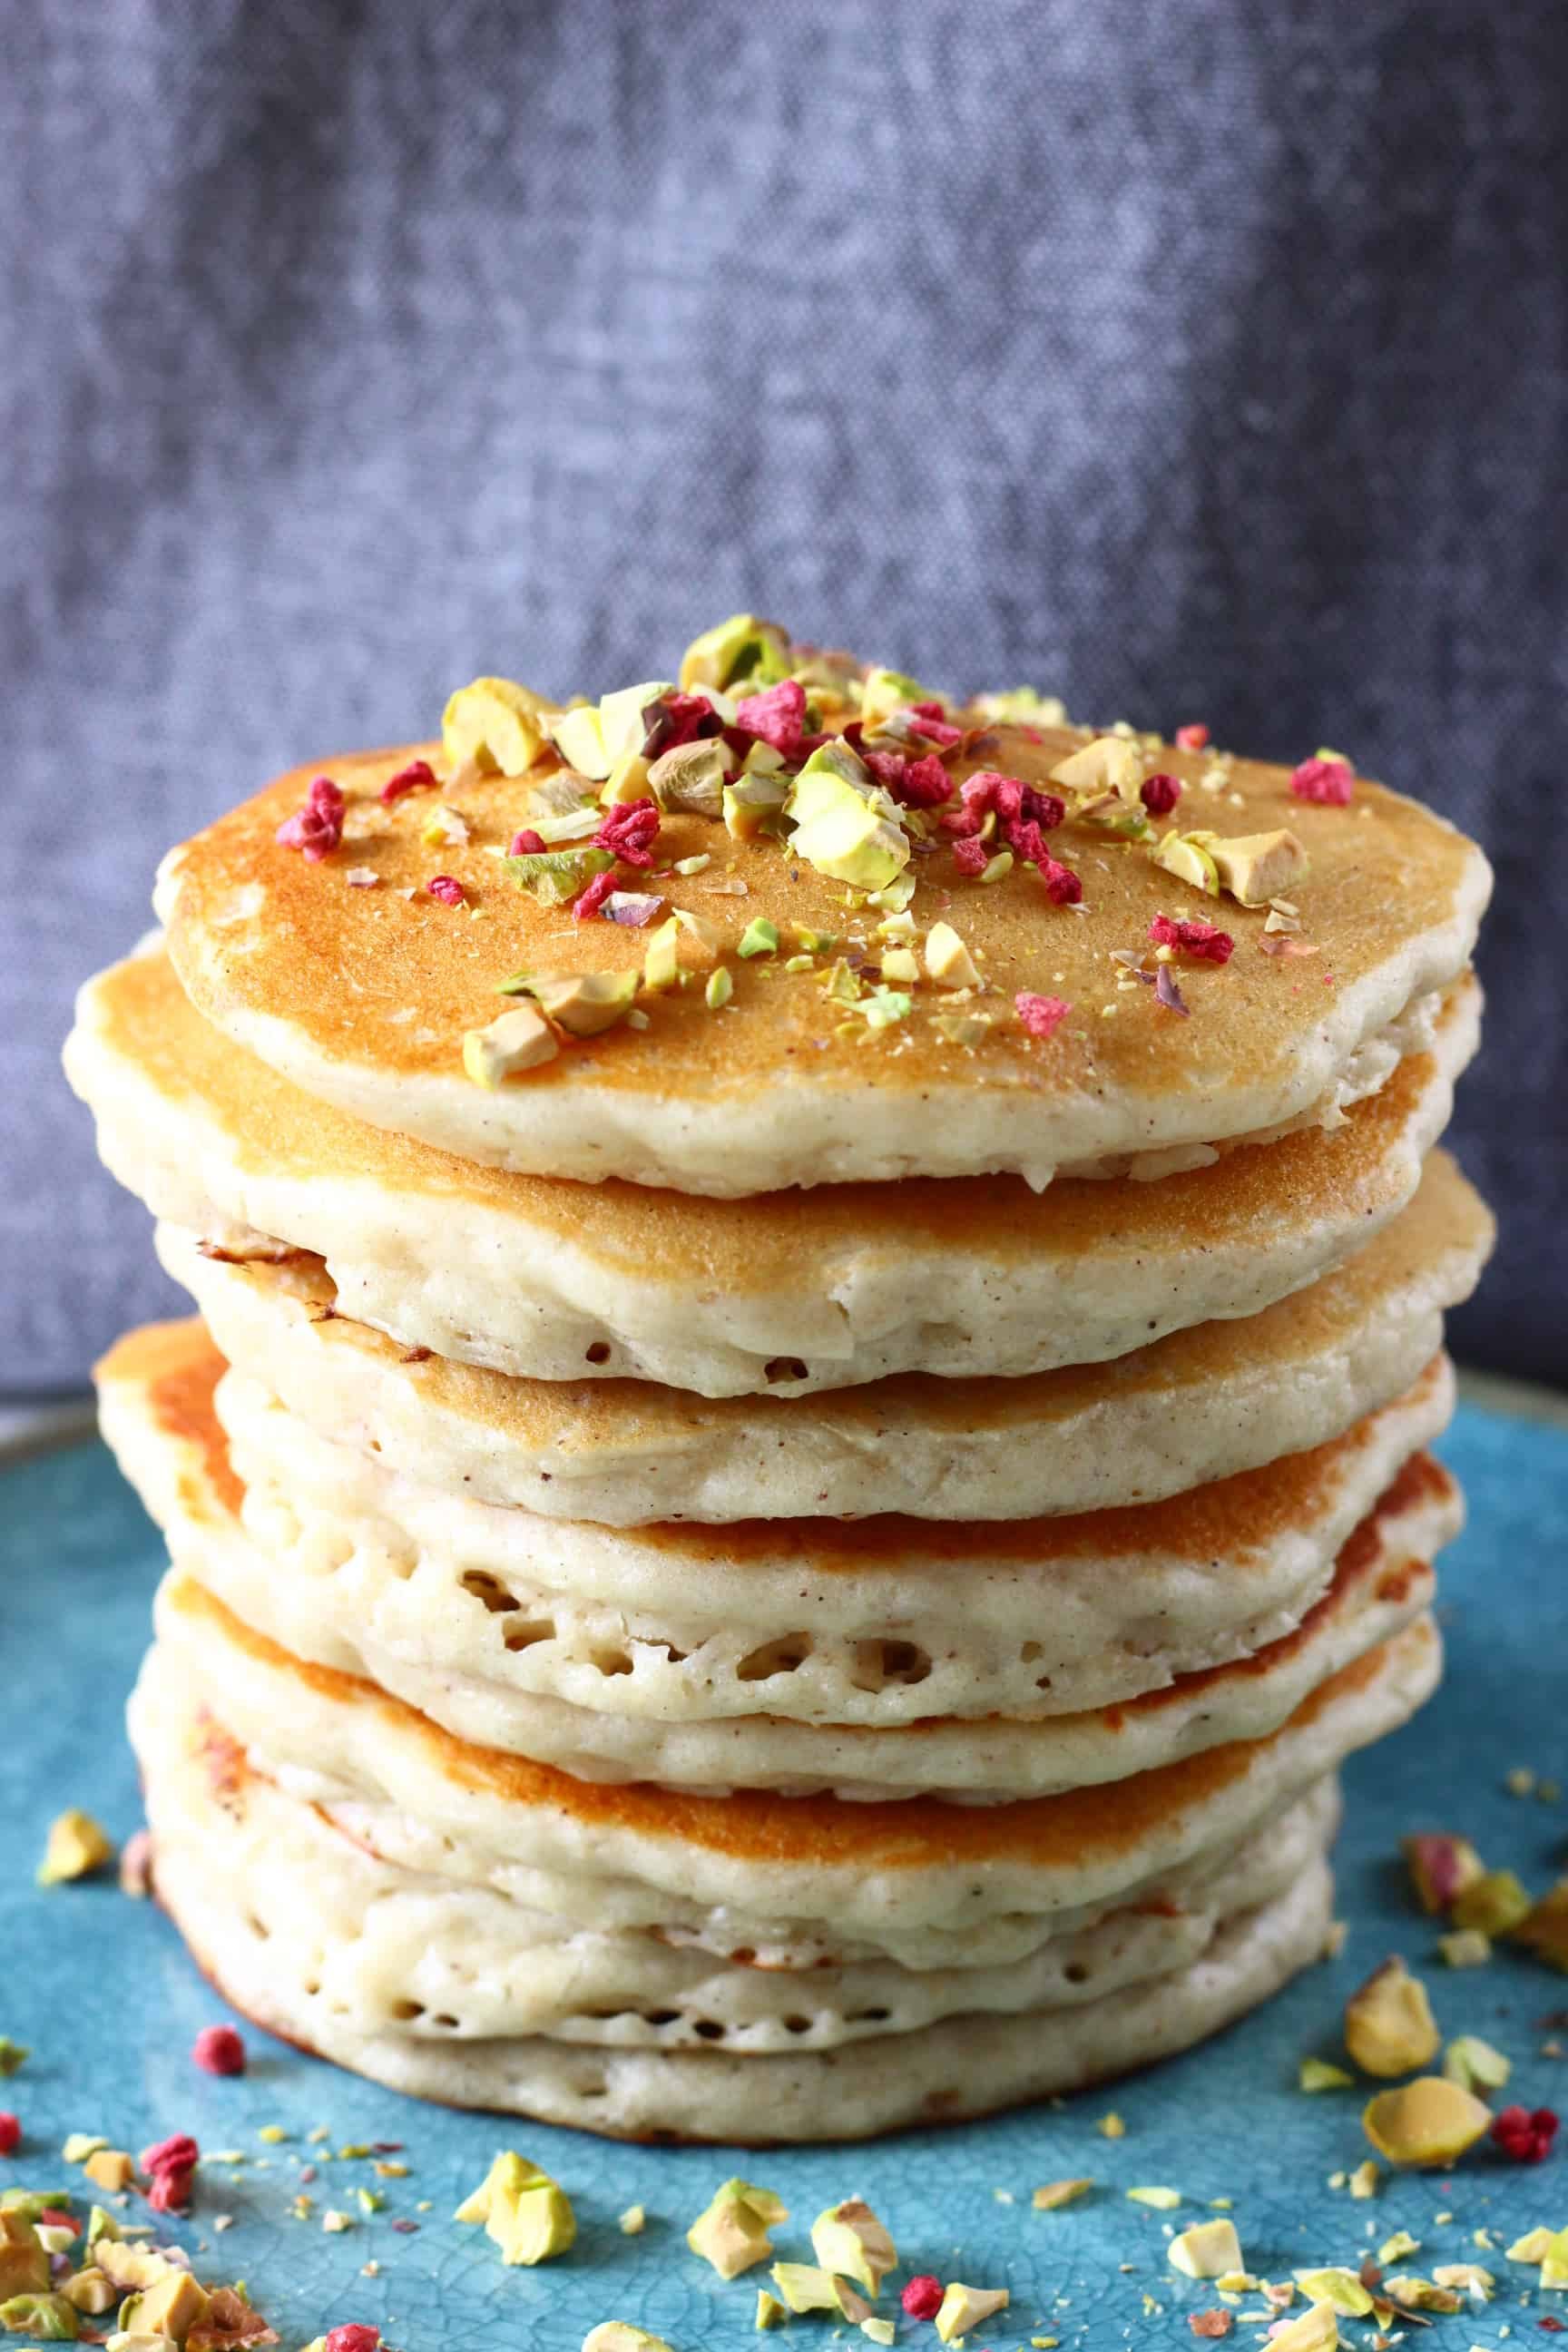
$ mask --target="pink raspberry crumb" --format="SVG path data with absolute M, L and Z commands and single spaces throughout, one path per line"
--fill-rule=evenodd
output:
M 1559 2119 L 1555 2112 L 1544 2107 L 1529 2112 L 1520 2105 L 1501 2108 L 1491 2124 L 1489 2136 L 1503 2154 L 1515 2161 L 1534 2163 L 1542 2161 L 1550 2152 L 1558 2128 Z
M 1074 870 L 1053 857 L 1047 856 L 1037 862 L 1047 893 L 1055 905 L 1078 904 L 1083 898 L 1081 880 Z
M 1150 814 L 1157 816 L 1166 814 L 1175 806 L 1183 789 L 1181 780 L 1173 774 L 1164 772 L 1156 772 L 1146 778 L 1141 788 L 1141 799 L 1143 806 Z
M 333 2327 L 324 2338 L 324 2352 L 379 2352 L 382 2339 L 379 2330 L 369 2326 L 349 2323 Z
M 0 2156 L 7 2157 L 13 2154 L 18 2146 L 22 2136 L 22 2128 L 19 2119 L 13 2112 L 0 2112 Z
M 1197 958 L 1224 965 L 1234 952 L 1234 939 L 1216 926 L 1200 919 L 1173 919 L 1158 913 L 1150 924 L 1149 936 L 1155 944 L 1170 946 L 1184 950 Z
M 989 845 L 977 835 L 954 840 L 952 848 L 952 855 L 955 866 L 961 873 L 970 877 L 978 877 L 988 864 L 992 854 Z
M 456 877 L 443 874 L 434 877 L 426 885 L 428 894 L 446 905 L 455 908 L 466 904 L 466 893 L 462 885 Z
M 1293 795 L 1304 802 L 1331 806 L 1346 806 L 1352 798 L 1354 772 L 1348 761 L 1315 756 L 1297 765 L 1291 775 L 1290 787 Z
M 1194 751 L 1205 749 L 1210 741 L 1210 730 L 1206 723 L 1192 722 L 1179 726 L 1175 731 L 1174 740 L 1176 746 L 1184 751 Z
M 542 835 L 531 828 L 523 828 L 515 834 L 510 845 L 509 855 L 514 856 L 543 854 L 547 849 L 547 845 Z
M 744 732 L 768 743 L 787 759 L 796 756 L 805 730 L 806 698 L 804 688 L 798 680 L 785 679 L 769 689 L 740 698 L 736 706 L 736 726 Z
M 301 850 L 308 862 L 321 862 L 342 841 L 345 800 L 340 788 L 331 779 L 320 775 L 310 783 L 304 805 L 279 827 L 275 838 L 279 845 Z
M 914 2320 L 933 2319 L 943 2300 L 943 2290 L 941 2281 L 932 2274 L 916 2274 L 906 2283 L 901 2294 L 901 2305 L 906 2315 Z
M 215 2025 L 203 2029 L 198 2034 L 193 2047 L 193 2060 L 201 2070 L 217 2076 L 235 2076 L 245 2073 L 247 2059 L 245 2044 L 238 2032 L 227 2025 Z
M 142 2151 L 139 2168 L 151 2177 L 146 2198 L 154 2210 L 168 2212 L 183 2210 L 189 2201 L 195 2170 L 199 2158 L 199 2146 L 190 2135 L 175 2135 Z
M 392 803 L 406 794 L 416 791 L 437 788 L 438 780 L 429 763 L 423 760 L 416 760 L 406 765 L 387 781 L 381 789 L 380 797 L 384 803 Z
M 609 868 L 595 876 L 572 904 L 572 913 L 574 919 L 584 921 L 594 919 L 618 886 L 614 868 Z
M 1015 996 L 1015 1009 L 1023 1026 L 1030 1035 L 1042 1040 L 1048 1039 L 1071 1010 L 1070 1004 L 1060 998 L 1023 991 Z
M 645 798 L 611 807 L 592 839 L 595 845 L 607 849 L 629 865 L 643 868 L 652 866 L 652 846 L 660 828 L 660 812 L 654 799 Z

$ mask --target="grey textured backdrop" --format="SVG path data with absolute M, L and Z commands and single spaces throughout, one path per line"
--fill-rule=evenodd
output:
M 1505 1216 L 1506 1247 L 1461 1335 L 1473 1358 L 1551 1377 L 1567 1370 L 1557 1224 L 1568 1136 L 1563 532 L 1568 515 L 1568 37 L 1559 0 L 1338 0 L 1282 9 L 1271 0 L 815 0 L 402 5 L 363 0 L 1 0 L 0 220 L 6 282 L 0 366 L 6 950 L 0 963 L 5 1381 L 24 1391 L 72 1383 L 118 1326 L 162 1299 L 141 1215 L 103 1177 L 54 1063 L 75 980 L 137 934 L 161 847 L 294 758 L 427 730 L 453 680 L 494 667 L 562 691 L 657 667 L 704 623 L 743 603 L 954 684 L 1026 680 L 1063 692 L 1078 716 L 1210 720 L 1220 740 L 1290 757 L 1326 739 L 1479 830 L 1499 866 L 1489 1062 L 1467 1087 L 1458 1141 Z

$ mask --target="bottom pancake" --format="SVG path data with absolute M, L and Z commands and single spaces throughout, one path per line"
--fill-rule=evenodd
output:
M 849 2137 L 962 2117 L 1081 2087 L 1190 2045 L 1266 1998 L 1322 1948 L 1332 1890 L 1322 1854 L 1339 1818 L 1335 1783 L 1322 1779 L 1203 1878 L 1053 1937 L 1018 1963 L 910 1971 L 883 1958 L 781 1970 L 749 1950 L 719 1958 L 655 1931 L 583 1929 L 522 1907 L 497 1885 L 464 1885 L 385 1859 L 258 1769 L 212 1718 L 183 1703 L 168 1662 L 155 1653 L 132 1713 L 155 1843 L 157 1891 L 207 1975 L 255 2021 L 307 2049 L 413 2095 L 631 2137 L 789 2141 Z

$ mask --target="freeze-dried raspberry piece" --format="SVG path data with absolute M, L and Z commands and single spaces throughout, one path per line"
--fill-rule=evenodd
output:
M 676 692 L 644 709 L 645 734 L 641 749 L 643 757 L 651 761 L 665 751 L 722 732 L 722 721 L 710 701 L 703 696 Z
M 443 874 L 433 877 L 426 885 L 427 893 L 444 904 L 455 908 L 466 904 L 466 894 L 463 885 L 454 877 Z
M 1183 787 L 1179 777 L 1165 772 L 1156 772 L 1146 778 L 1141 786 L 1140 796 L 1143 806 L 1152 815 L 1164 815 L 1173 809 L 1181 794 Z
M 385 782 L 381 790 L 380 798 L 385 803 L 392 803 L 411 792 L 437 788 L 438 781 L 430 764 L 423 760 L 416 760 L 406 765 Z
M 548 845 L 542 835 L 531 828 L 522 828 L 515 834 L 510 845 L 509 854 L 513 856 L 545 854 Z
M 904 2313 L 914 2320 L 932 2319 L 944 2299 L 942 2282 L 932 2274 L 917 2274 L 910 2279 L 903 2287 L 900 2300 Z
M 1061 998 L 1023 991 L 1015 996 L 1015 1010 L 1021 1024 L 1030 1035 L 1042 1040 L 1048 1039 L 1071 1010 L 1070 1005 Z
M 1560 2122 L 1555 2111 L 1543 2107 L 1529 2112 L 1520 2105 L 1501 2108 L 1490 2126 L 1490 2137 L 1503 2154 L 1517 2162 L 1542 2162 L 1550 2152 Z
M 735 725 L 746 733 L 765 741 L 789 760 L 797 754 L 804 734 L 806 702 L 805 689 L 798 680 L 786 679 L 765 690 L 738 700 Z
M 594 919 L 616 889 L 617 882 L 614 869 L 610 868 L 596 874 L 571 905 L 574 920 L 583 921 Z
M 987 844 L 977 835 L 955 840 L 952 845 L 952 855 L 955 866 L 962 874 L 970 877 L 978 877 L 990 862 L 991 852 Z
M 217 2076 L 232 2076 L 243 2074 L 246 2066 L 246 2048 L 240 2034 L 231 2026 L 216 2025 L 203 2029 L 197 2035 L 193 2049 L 194 2063 L 204 2071 Z
M 300 850 L 308 862 L 321 862 L 342 843 L 345 800 L 340 787 L 331 779 L 319 775 L 310 784 L 304 805 L 279 827 L 275 838 L 279 845 Z
M 652 865 L 652 846 L 660 828 L 660 812 L 654 799 L 646 798 L 612 807 L 592 839 L 595 845 L 605 848 L 629 865 L 645 868 Z
M 1338 756 L 1320 753 L 1298 765 L 1291 774 L 1290 788 L 1293 795 L 1305 802 L 1324 805 L 1346 806 L 1353 796 L 1354 772 L 1350 763 Z
M 1177 748 L 1190 751 L 1201 751 L 1209 744 L 1210 730 L 1205 723 L 1193 722 L 1179 726 L 1175 731 L 1174 740 Z
M 1039 870 L 1047 894 L 1053 903 L 1060 905 L 1079 903 L 1083 898 L 1081 879 L 1074 870 L 1047 855 L 1039 863 Z
M 1149 937 L 1156 944 L 1177 948 L 1198 958 L 1222 965 L 1228 961 L 1234 950 L 1234 939 L 1216 926 L 1200 919 L 1173 919 L 1158 913 L 1150 925 Z

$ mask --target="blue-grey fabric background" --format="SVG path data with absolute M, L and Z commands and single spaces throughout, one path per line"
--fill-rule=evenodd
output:
M 745 603 L 952 685 L 1026 681 L 1063 693 L 1076 716 L 1209 721 L 1222 742 L 1294 758 L 1325 739 L 1479 831 L 1500 870 L 1489 942 L 1489 1054 L 1465 1088 L 1458 1141 L 1504 1217 L 1503 1252 L 1459 1335 L 1472 1360 L 1568 1378 L 1558 1224 L 1568 1155 L 1568 16 L 1552 0 L 0 0 L 0 436 L 5 950 L 0 961 L 4 1382 L 22 1391 L 68 1386 L 118 1327 L 163 1300 L 142 1218 L 95 1167 L 87 1121 L 55 1073 L 73 983 L 140 931 L 157 852 L 285 761 L 429 730 L 451 682 L 495 667 L 563 692 L 663 666 L 699 626 Z

